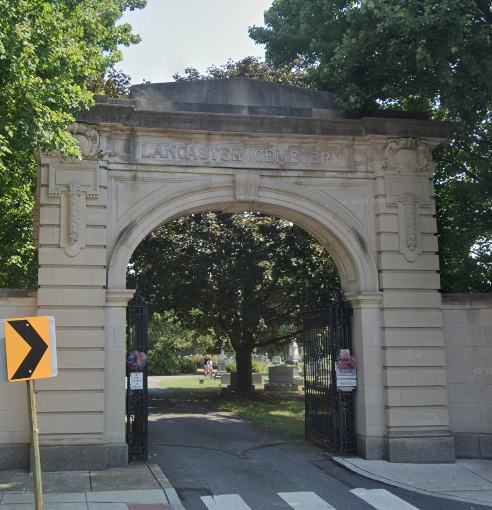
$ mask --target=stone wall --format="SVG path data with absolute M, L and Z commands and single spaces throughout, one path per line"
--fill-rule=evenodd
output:
M 0 470 L 20 468 L 25 468 L 29 466 L 29 435 L 26 386 L 24 382 L 0 383 Z M 19 318 L 37 316 L 36 300 L 37 292 L 32 290 L 0 289 L 0 319 Z
M 455 435 L 456 458 L 492 458 L 492 294 L 443 294 L 442 299 L 449 408 L 450 427 Z

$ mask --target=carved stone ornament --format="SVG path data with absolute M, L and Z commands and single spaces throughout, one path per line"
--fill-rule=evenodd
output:
M 81 184 L 77 182 L 69 182 L 65 191 L 61 194 L 61 212 L 60 235 L 60 247 L 64 248 L 67 255 L 74 257 L 80 253 L 81 249 L 85 248 L 86 226 L 86 193 L 83 192 Z
M 80 203 L 81 188 L 80 184 L 76 183 L 70 183 L 68 193 L 68 206 L 67 229 L 67 237 L 70 244 L 73 245 L 76 243 L 79 237 L 79 229 Z
M 395 139 L 391 139 L 384 150 L 384 162 L 382 168 L 388 173 L 392 173 L 409 176 L 424 172 L 432 174 L 435 169 L 435 164 L 428 162 L 429 150 L 425 141 L 412 138 L 399 138 Z
M 80 186 L 80 190 L 86 193 L 88 198 L 98 198 L 99 194 L 99 167 L 95 164 L 90 165 L 56 164 L 49 164 L 49 184 L 48 193 L 50 197 L 57 197 L 61 196 L 62 192 L 70 190 L 70 183 L 77 182 Z
M 399 240 L 400 253 L 404 255 L 405 259 L 410 262 L 414 262 L 422 252 L 421 246 L 420 219 L 419 208 L 414 195 L 410 194 L 406 194 L 401 200 L 398 205 Z
M 96 159 L 103 154 L 99 149 L 100 138 L 96 125 L 76 122 L 68 125 L 68 130 L 74 137 L 78 141 L 80 149 L 84 158 L 92 160 Z
M 256 202 L 258 195 L 259 184 L 260 178 L 258 174 L 251 172 L 245 173 L 239 173 L 235 174 L 235 198 L 237 202 Z

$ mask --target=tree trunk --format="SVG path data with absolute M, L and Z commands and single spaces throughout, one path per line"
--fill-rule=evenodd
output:
M 236 349 L 237 381 L 235 391 L 240 392 L 250 392 L 254 391 L 252 380 L 251 355 L 253 348 L 253 337 L 252 333 L 246 330 L 243 330 L 243 338 Z

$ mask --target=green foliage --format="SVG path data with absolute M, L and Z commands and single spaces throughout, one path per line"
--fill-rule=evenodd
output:
M 266 370 L 265 369 L 266 364 L 264 362 L 252 361 L 251 364 L 253 373 L 261 373 Z
M 95 80 L 91 80 L 87 85 L 88 90 L 95 94 L 105 95 L 112 98 L 117 98 L 126 99 L 130 97 L 131 78 L 121 71 L 117 71 L 113 68 L 108 71 L 104 77 L 99 77 Z
M 161 351 L 158 353 L 154 351 L 149 351 L 148 360 L 148 374 L 153 376 L 156 375 L 177 375 L 180 371 L 180 366 L 178 358 L 169 352 Z
M 179 361 L 179 371 L 182 373 L 189 373 L 191 374 L 196 373 L 197 368 L 196 364 L 192 359 L 188 358 L 180 358 Z
M 37 150 L 54 151 L 69 157 L 79 157 L 78 145 L 67 130 L 67 125 L 74 121 L 79 112 L 93 105 L 92 94 L 85 84 L 103 75 L 122 57 L 118 46 L 134 44 L 140 40 L 138 36 L 131 34 L 131 27 L 127 24 L 117 25 L 124 11 L 145 7 L 146 0 L 19 0 L 0 0 L 0 229 L 2 240 L 0 251 L 0 287 L 36 287 L 37 271 L 32 229 L 33 191 L 35 187 L 36 165 L 31 153 Z
M 338 103 L 346 110 L 371 110 L 375 107 L 422 111 L 437 120 L 447 120 L 455 123 L 456 137 L 452 143 L 437 152 L 436 193 L 442 290 L 446 292 L 489 292 L 492 281 L 491 227 L 492 191 L 490 168 L 492 164 L 492 79 L 492 18 L 491 3 L 483 0 L 369 0 L 362 2 L 343 0 L 276 0 L 264 15 L 265 27 L 250 27 L 250 35 L 256 42 L 265 44 L 267 61 L 270 65 L 287 66 L 301 58 L 306 71 L 305 84 L 320 90 L 337 93 Z
M 29 151 L 41 148 L 47 151 L 52 150 L 71 156 L 78 155 L 77 145 L 66 129 L 68 124 L 74 121 L 80 111 L 93 105 L 92 94 L 86 89 L 86 83 L 103 75 L 122 57 L 117 45 L 129 45 L 139 42 L 140 38 L 132 33 L 129 24 L 117 24 L 124 11 L 145 7 L 145 0 L 60 0 L 56 1 L 40 0 L 0 0 L 0 172 L 7 170 L 5 156 L 21 151 Z
M 201 363 L 200 368 L 203 368 L 203 356 L 199 357 L 181 358 L 177 356 L 191 348 L 196 348 L 197 344 L 202 345 L 210 345 L 210 339 L 202 335 L 197 335 L 195 331 L 184 328 L 173 312 L 166 312 L 161 314 L 157 313 L 153 313 L 149 321 L 149 360 L 148 362 L 150 375 L 172 375 L 180 372 L 187 373 L 196 373 L 197 363 L 201 357 Z
M 206 69 L 206 74 L 202 75 L 197 69 L 190 67 L 185 69 L 185 77 L 177 73 L 173 76 L 175 81 L 188 81 L 210 79 L 220 79 L 238 77 L 243 77 L 265 81 L 281 83 L 293 86 L 300 86 L 303 82 L 305 71 L 302 60 L 296 59 L 287 65 L 275 67 L 267 64 L 257 57 L 249 56 L 236 62 L 229 59 L 227 63 L 218 67 L 214 65 Z
M 205 363 L 204 359 L 204 355 L 193 355 L 195 356 L 190 356 L 190 358 L 194 363 L 196 366 L 195 368 L 199 369 L 203 369 Z M 217 366 L 217 356 L 211 355 L 210 357 L 212 361 L 213 366 Z
M 37 275 L 36 252 L 33 241 L 33 223 L 34 193 L 37 165 L 34 157 L 30 154 L 21 152 L 10 158 L 12 165 L 3 175 L 3 179 L 0 179 L 0 288 L 37 288 Z M 22 172 L 17 171 L 17 168 L 22 168 Z
M 197 334 L 208 335 L 212 330 L 218 344 L 227 338 L 235 350 L 239 375 L 248 370 L 251 377 L 251 353 L 255 348 L 270 345 L 285 345 L 300 335 L 303 296 L 308 295 L 313 299 L 328 303 L 339 287 L 338 273 L 326 250 L 304 231 L 286 221 L 256 213 L 232 214 L 209 212 L 178 219 L 158 229 L 142 242 L 133 255 L 129 280 L 131 286 L 137 278 L 151 309 L 156 311 L 173 310 L 184 328 L 193 328 Z
M 236 363 L 226 363 L 225 366 L 226 372 L 230 373 L 233 372 L 237 372 L 237 368 Z

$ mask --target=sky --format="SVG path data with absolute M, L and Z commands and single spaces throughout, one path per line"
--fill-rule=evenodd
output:
M 202 73 L 213 64 L 219 66 L 226 63 L 229 57 L 236 61 L 250 55 L 264 58 L 264 46 L 255 44 L 248 36 L 248 27 L 255 25 L 263 25 L 263 12 L 271 6 L 273 0 L 147 0 L 147 5 L 144 9 L 126 13 L 120 21 L 132 24 L 134 34 L 138 33 L 143 40 L 138 44 L 128 48 L 122 47 L 123 61 L 118 63 L 115 67 L 131 77 L 132 84 L 141 83 L 144 79 L 156 83 L 173 81 L 173 75 L 177 72 L 183 76 L 186 67 L 194 67 Z

